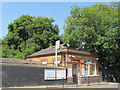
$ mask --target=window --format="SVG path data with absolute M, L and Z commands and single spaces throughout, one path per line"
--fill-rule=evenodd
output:
M 88 75 L 88 64 L 85 64 L 85 75 Z
M 85 75 L 85 71 L 84 64 L 82 64 L 82 75 L 84 76 Z
M 65 61 L 66 59 L 66 55 L 64 54 L 61 55 L 62 61 Z
M 77 68 L 77 64 L 73 64 L 73 68 Z
M 47 66 L 47 62 L 46 61 L 42 61 L 42 66 Z
M 87 64 L 82 64 L 82 75 L 88 75 L 88 68 Z
M 92 75 L 95 75 L 95 64 L 92 64 Z

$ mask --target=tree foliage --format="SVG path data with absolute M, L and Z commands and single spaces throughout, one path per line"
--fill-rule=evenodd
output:
M 58 26 L 53 24 L 54 20 L 55 19 L 44 17 L 35 17 L 28 15 L 22 15 L 21 17 L 15 20 L 11 23 L 8 26 L 8 33 L 4 39 L 3 37 L 2 44 L 2 57 L 17 58 L 19 58 L 24 59 L 26 55 L 32 54 L 34 52 L 39 50 L 44 49 L 55 44 L 55 41 L 59 39 L 59 34 L 58 36 L 59 29 L 58 31 Z
M 114 69 L 117 68 L 118 71 L 115 70 L 117 72 L 120 72 L 120 58 L 119 60 L 120 54 L 120 27 L 118 11 L 119 10 L 118 5 L 118 3 L 112 3 L 111 5 L 101 4 L 103 3 L 99 3 L 94 5 L 93 6 L 81 8 L 75 5 L 73 6 L 71 12 L 70 10 L 70 14 L 65 21 L 64 29 L 65 33 L 62 35 L 62 39 L 64 43 L 69 43 L 71 48 L 77 49 L 80 50 L 85 50 L 94 52 L 98 53 L 99 57 L 99 62 L 101 66 L 102 64 L 103 70 L 106 66 L 108 70 L 109 70 L 114 67 Z

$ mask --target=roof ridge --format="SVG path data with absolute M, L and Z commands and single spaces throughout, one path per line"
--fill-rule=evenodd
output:
M 55 46 L 51 46 L 45 49 L 43 49 L 32 54 L 25 57 L 39 56 L 40 55 L 49 54 L 53 53 L 51 54 L 55 53 Z M 60 44 L 60 50 L 59 48 L 58 52 L 61 52 L 62 49 L 64 44 Z

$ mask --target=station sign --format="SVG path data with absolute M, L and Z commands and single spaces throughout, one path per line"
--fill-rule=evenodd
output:
M 86 62 L 86 64 L 92 64 L 92 62 Z

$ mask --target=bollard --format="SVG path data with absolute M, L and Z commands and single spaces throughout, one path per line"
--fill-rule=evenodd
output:
M 47 82 L 46 84 L 46 89 L 47 87 Z
M 120 90 L 120 77 L 118 75 L 118 90 Z
M 64 77 L 62 80 L 62 88 L 64 88 Z
M 98 85 L 100 85 L 100 76 L 98 76 Z
M 91 86 L 89 84 L 89 75 L 88 77 L 87 81 L 88 79 L 87 86 Z
M 78 87 L 78 81 L 79 81 L 79 77 L 75 77 L 78 78 L 76 79 L 77 80 L 77 82 L 76 82 L 76 87 Z M 77 79 L 78 79 L 78 80 Z

